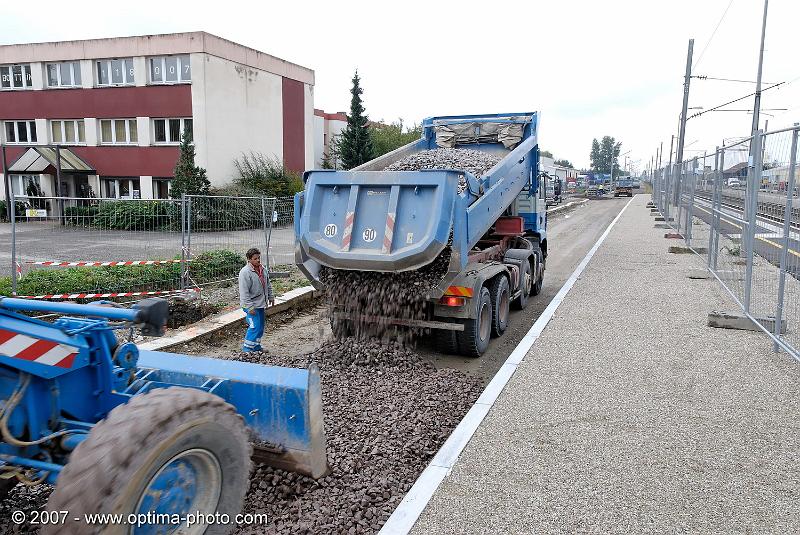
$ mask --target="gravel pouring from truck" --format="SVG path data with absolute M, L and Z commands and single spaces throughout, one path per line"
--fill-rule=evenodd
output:
M 422 138 L 350 171 L 309 171 L 304 174 L 305 190 L 295 196 L 296 263 L 319 289 L 324 286 L 320 280 L 320 269 L 391 273 L 418 270 L 434 261 L 448 249 L 447 272 L 426 291 L 429 313 L 419 326 L 436 330 L 445 349 L 478 357 L 487 347 L 490 334 L 501 335 L 507 325 L 509 305 L 513 302 L 522 307 L 541 289 L 547 250 L 545 198 L 539 181 L 538 113 L 518 113 L 436 117 L 424 119 Z M 424 169 L 413 171 L 387 171 L 388 167 L 416 154 L 443 148 L 477 150 L 500 158 L 499 162 L 479 177 L 462 169 Z

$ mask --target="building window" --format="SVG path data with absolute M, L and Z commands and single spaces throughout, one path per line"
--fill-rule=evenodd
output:
M 134 67 L 132 58 L 121 59 L 99 60 L 96 62 L 97 70 L 97 86 L 133 85 L 135 81 L 134 72 Z
M 179 144 L 184 131 L 191 141 L 193 138 L 193 120 L 190 118 L 170 118 L 166 119 L 153 119 L 154 131 L 153 139 L 156 144 Z
M 141 198 L 140 185 L 140 179 L 137 177 L 121 178 L 101 177 L 101 192 L 104 198 L 129 199 L 137 199 Z
M 168 199 L 171 187 L 172 178 L 153 178 L 153 199 Z
M 105 119 L 100 121 L 101 131 L 101 144 L 136 144 L 138 141 L 138 136 L 137 123 L 136 119 Z
M 80 144 L 85 143 L 85 127 L 84 120 L 51 120 L 51 126 L 52 142 L 56 144 Z
M 5 121 L 4 125 L 5 141 L 7 143 L 16 143 L 20 144 L 33 143 L 37 143 L 37 134 L 35 121 Z
M 38 175 L 10 175 L 12 190 L 15 196 L 37 196 L 41 193 L 40 178 Z
M 154 57 L 149 59 L 150 82 L 153 84 L 163 84 L 189 82 L 191 81 L 191 68 L 189 55 L 181 55 L 179 56 L 174 56 Z
M 32 77 L 30 64 L 17 64 L 13 65 L 6 65 L 0 66 L 0 89 L 25 89 L 32 88 Z
M 46 64 L 47 80 L 48 87 L 79 87 L 81 84 L 81 79 L 80 62 L 76 61 L 71 62 L 51 63 Z

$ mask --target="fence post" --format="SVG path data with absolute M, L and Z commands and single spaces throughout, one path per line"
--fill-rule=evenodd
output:
M 779 281 L 777 301 L 775 317 L 774 332 L 775 339 L 774 344 L 774 351 L 779 352 L 779 345 L 777 340 L 781 333 L 784 299 L 786 275 L 790 237 L 790 228 L 792 213 L 795 182 L 796 160 L 798 141 L 798 127 L 792 133 L 789 173 L 786 186 L 786 201 L 784 213 L 783 236 L 783 245 L 781 253 Z M 795 127 L 798 126 L 796 122 Z
M 18 276 L 17 269 L 16 246 L 16 215 L 15 211 L 16 197 L 12 190 L 10 193 L 10 204 L 8 212 L 10 214 L 12 233 L 11 269 L 12 277 L 12 295 L 17 296 L 17 282 Z
M 186 195 L 184 192 L 181 197 L 181 253 L 180 276 L 180 283 L 182 292 L 186 290 L 186 271 L 188 267 L 186 260 L 186 218 L 187 214 L 186 207 Z
M 710 233 L 709 245 L 708 266 L 711 271 L 716 272 L 717 266 L 717 257 L 719 246 L 719 230 L 716 224 L 717 213 L 716 212 L 716 201 L 719 194 L 721 170 L 722 166 L 720 162 L 721 158 L 720 146 L 717 146 L 715 152 L 714 175 L 713 181 L 711 203 L 710 226 L 711 226 Z
M 745 312 L 750 315 L 754 253 L 754 247 L 757 219 L 757 200 L 759 183 L 761 179 L 762 171 L 762 153 L 761 149 L 764 139 L 764 134 L 763 130 L 759 130 L 753 138 L 752 143 L 752 165 L 749 170 L 748 176 L 747 193 L 744 206 L 748 207 L 746 231 L 747 238 L 746 243 L 746 276 L 744 292 L 744 298 Z
M 270 255 L 269 257 L 270 246 L 272 219 L 272 215 L 271 211 L 267 217 L 266 201 L 266 197 L 261 197 L 262 217 L 262 223 L 265 236 L 265 248 L 264 255 L 266 258 L 265 274 L 266 272 L 266 283 L 269 287 L 271 284 L 269 272 L 270 268 Z M 273 207 L 274 209 L 274 202 Z
M 186 251 L 186 282 L 188 286 L 190 277 L 191 255 L 191 231 L 192 209 L 192 196 L 186 196 Z
M 698 173 L 697 174 L 698 162 L 698 157 L 695 157 L 692 166 L 692 176 L 691 181 L 686 183 L 690 188 L 688 203 L 687 218 L 685 236 L 687 246 L 691 247 L 694 203 L 695 199 L 696 184 Z

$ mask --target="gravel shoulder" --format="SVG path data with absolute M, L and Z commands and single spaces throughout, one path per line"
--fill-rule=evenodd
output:
M 595 532 L 609 533 L 670 532 L 730 533 L 735 532 L 793 533 L 800 524 L 800 477 L 795 463 L 800 449 L 800 368 L 790 356 L 772 353 L 771 342 L 760 333 L 712 329 L 705 324 L 709 310 L 736 310 L 715 280 L 689 280 L 688 271 L 703 265 L 697 256 L 668 254 L 663 229 L 656 228 L 641 194 L 624 214 L 516 372 L 412 530 L 417 534 Z

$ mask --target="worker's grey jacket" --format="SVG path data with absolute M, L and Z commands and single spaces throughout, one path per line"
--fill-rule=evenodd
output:
M 271 285 L 269 281 L 268 272 L 265 271 L 266 285 L 266 290 L 257 273 L 248 262 L 240 271 L 238 276 L 240 300 L 241 307 L 245 309 L 256 308 L 266 308 L 268 299 L 273 300 L 274 294 Z M 266 266 L 261 268 L 266 270 Z

